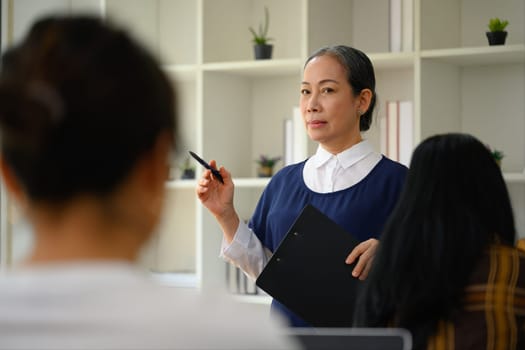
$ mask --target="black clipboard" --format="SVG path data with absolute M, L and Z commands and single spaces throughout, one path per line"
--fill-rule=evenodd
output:
M 362 282 L 350 275 L 356 263 L 347 266 L 345 259 L 355 246 L 360 243 L 357 239 L 317 209 L 311 205 L 306 205 L 256 280 L 257 285 L 275 299 L 315 327 L 348 327 L 352 325 L 352 318 L 354 310 L 354 303 Z

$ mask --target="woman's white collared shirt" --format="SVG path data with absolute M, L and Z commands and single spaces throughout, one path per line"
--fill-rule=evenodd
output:
M 307 187 L 311 190 L 318 193 L 329 193 L 346 189 L 356 184 L 366 177 L 382 158 L 382 154 L 375 152 L 369 141 L 365 140 L 338 154 L 334 155 L 319 146 L 315 154 L 306 161 L 303 171 L 303 179 Z M 239 267 L 254 279 L 258 276 L 266 264 L 271 253 L 259 240 L 247 224 L 241 221 L 233 239 L 229 245 L 223 238 L 220 257 Z

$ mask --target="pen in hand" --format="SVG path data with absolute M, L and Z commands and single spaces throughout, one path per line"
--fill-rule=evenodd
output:
M 219 171 L 211 166 L 196 154 L 194 152 L 190 151 L 189 151 L 190 155 L 200 163 L 204 168 L 209 169 L 216 178 L 223 184 L 224 184 L 224 181 Z

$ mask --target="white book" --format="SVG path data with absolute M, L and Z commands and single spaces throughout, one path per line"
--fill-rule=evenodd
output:
M 399 162 L 407 166 L 409 166 L 414 146 L 414 139 L 413 135 L 414 131 L 413 110 L 413 103 L 410 101 L 400 101 L 399 104 L 399 158 Z
M 284 151 L 283 162 L 284 166 L 288 165 L 293 164 L 293 150 L 294 140 L 293 119 L 285 119 L 283 127 L 284 131 Z
M 229 292 L 234 294 L 238 294 L 240 291 L 240 271 L 236 266 L 229 262 L 225 262 L 226 266 L 226 285 Z
M 381 154 L 387 155 L 387 119 L 386 115 L 379 118 L 379 123 L 380 143 L 380 150 Z
M 400 52 L 402 44 L 401 45 L 402 33 L 402 0 L 390 0 L 390 16 L 389 20 L 390 28 L 390 52 Z
M 413 34 L 414 30 L 413 7 L 413 0 L 402 0 L 402 37 L 401 41 L 402 47 L 402 51 L 407 52 L 413 51 L 413 44 L 414 36 Z
M 248 276 L 243 272 L 244 278 L 246 282 L 246 285 L 245 294 L 254 295 L 254 294 L 258 294 L 258 288 L 254 280 L 252 280 L 252 278 Z
M 386 126 L 386 156 L 391 159 L 397 161 L 399 160 L 399 105 L 398 101 L 387 101 Z
M 293 164 L 304 160 L 307 158 L 308 146 L 308 135 L 307 135 L 304 123 L 299 107 L 293 107 L 293 112 Z

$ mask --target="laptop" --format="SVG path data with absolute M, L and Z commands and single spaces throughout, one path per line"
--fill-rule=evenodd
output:
M 297 340 L 304 350 L 350 350 L 354 349 L 359 350 L 408 350 L 412 349 L 412 336 L 408 330 L 400 328 L 289 328 L 286 333 Z

